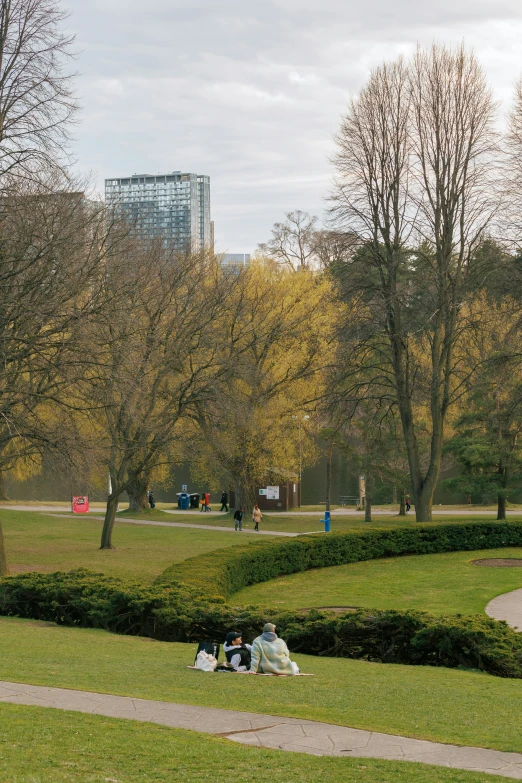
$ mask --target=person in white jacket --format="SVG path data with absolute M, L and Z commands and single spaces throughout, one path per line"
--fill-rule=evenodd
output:
M 225 643 L 223 647 L 226 657 L 228 663 L 232 665 L 235 670 L 241 672 L 250 670 L 251 660 L 251 645 L 247 644 L 243 644 L 241 632 L 236 631 L 232 631 L 227 634 Z

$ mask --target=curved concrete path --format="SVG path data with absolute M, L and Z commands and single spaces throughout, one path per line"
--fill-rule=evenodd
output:
M 122 522 L 142 526 L 157 526 L 196 529 L 208 531 L 214 531 L 230 533 L 238 533 L 231 524 L 227 527 L 223 526 L 174 522 L 169 522 L 153 520 L 137 519 L 133 519 L 121 517 L 117 517 L 116 522 Z M 279 531 L 271 531 L 265 530 L 255 531 L 252 529 L 242 529 L 241 534 L 248 534 L 285 537 L 295 537 L 303 534 Z M 76 516 L 61 514 L 47 514 L 50 516 L 57 516 L 61 518 L 79 518 Z M 103 516 L 89 514 L 90 519 L 104 520 Z
M 518 589 L 508 593 L 498 596 L 487 604 L 485 611 L 487 615 L 497 620 L 505 620 L 515 631 L 522 632 L 522 589 Z
M 522 753 L 511 753 L 472 747 L 464 747 L 419 740 L 300 719 L 218 709 L 86 692 L 6 682 L 0 681 L 0 702 L 46 707 L 141 721 L 217 735 L 245 745 L 307 753 L 322 756 L 347 756 L 418 762 L 452 768 L 498 775 L 522 781 Z M 207 676 L 204 672 L 194 676 Z

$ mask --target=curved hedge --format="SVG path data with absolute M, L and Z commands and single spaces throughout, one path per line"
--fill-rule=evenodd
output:
M 165 641 L 195 641 L 209 638 L 221 640 L 229 628 L 241 629 L 246 638 L 256 636 L 265 621 L 275 622 L 292 650 L 318 655 L 328 655 L 394 663 L 433 665 L 479 669 L 499 676 L 522 678 L 522 637 L 505 624 L 482 616 L 433 617 L 426 613 L 364 610 L 338 615 L 325 611 L 282 612 L 258 607 L 235 608 L 226 604 L 225 598 L 245 586 L 299 571 L 382 557 L 522 545 L 522 523 L 481 523 L 448 525 L 418 525 L 402 529 L 306 536 L 284 541 L 254 541 L 247 545 L 215 551 L 169 567 L 153 585 L 145 585 L 83 570 L 50 574 L 28 573 L 0 580 L 0 614 L 53 621 L 59 624 L 101 628 L 118 633 L 148 636 Z
M 522 546 L 522 523 L 500 522 L 471 522 L 455 524 L 417 524 L 407 528 L 357 532 L 304 535 L 297 538 L 273 541 L 257 541 L 200 555 L 170 566 L 155 582 L 166 587 L 174 581 L 203 590 L 210 595 L 228 598 L 246 586 L 270 580 L 280 576 L 312 569 L 393 556 L 417 554 L 430 554 L 454 551 L 476 550 L 512 546 Z

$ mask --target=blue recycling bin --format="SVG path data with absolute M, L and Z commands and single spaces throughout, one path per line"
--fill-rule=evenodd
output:
M 189 509 L 190 501 L 190 495 L 187 493 L 181 493 L 179 497 L 180 505 L 181 510 L 187 510 Z

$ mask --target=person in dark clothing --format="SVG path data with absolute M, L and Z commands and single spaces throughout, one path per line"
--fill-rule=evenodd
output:
M 405 500 L 406 512 L 409 512 L 411 508 L 411 501 L 409 496 L 407 496 Z
M 229 511 L 228 504 L 228 493 L 225 491 L 222 492 L 221 501 L 221 507 L 220 511 L 224 511 L 224 509 L 227 513 Z
M 228 663 L 231 664 L 236 671 L 249 671 L 251 663 L 251 645 L 243 644 L 242 639 L 242 634 L 238 631 L 232 631 L 227 634 L 225 643 L 223 647 L 226 657 Z
M 234 514 L 235 528 L 236 531 L 242 531 L 242 521 L 244 512 L 244 508 L 240 506 L 240 509 L 237 509 Z
M 150 489 L 148 495 L 148 500 L 150 508 L 153 509 L 155 508 L 155 503 L 154 498 L 153 491 L 154 490 Z

